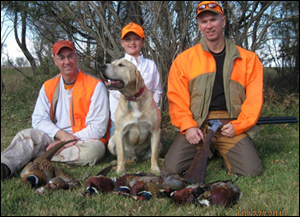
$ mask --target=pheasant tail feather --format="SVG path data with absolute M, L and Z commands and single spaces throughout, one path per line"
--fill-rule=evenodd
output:
M 39 162 L 44 159 L 46 159 L 50 161 L 57 151 L 63 147 L 65 145 L 71 142 L 77 141 L 77 139 L 75 139 L 71 140 L 63 141 L 54 146 L 54 147 L 43 154 L 34 160 L 34 162 Z

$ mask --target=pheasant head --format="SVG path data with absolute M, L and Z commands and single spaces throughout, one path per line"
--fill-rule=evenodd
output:
M 39 162 L 41 163 L 34 162 L 30 162 L 23 170 L 22 169 L 21 176 L 23 183 L 29 183 L 31 187 L 36 187 L 47 184 L 54 175 L 54 169 L 51 163 L 51 162 L 46 159 L 43 160 Z
M 95 176 L 89 179 L 86 183 L 86 188 L 85 193 L 89 196 L 95 193 L 99 193 L 100 192 L 105 193 L 113 191 L 114 187 L 114 183 L 112 179 L 108 177 L 100 175 L 101 176 Z
M 131 196 L 136 200 L 140 200 L 142 201 L 147 200 L 151 200 L 149 199 L 153 198 L 153 196 L 151 192 L 149 191 L 143 191 L 139 192 L 136 196 Z

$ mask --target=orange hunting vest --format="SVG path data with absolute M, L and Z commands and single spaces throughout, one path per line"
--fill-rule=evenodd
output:
M 72 96 L 70 102 L 70 117 L 73 134 L 85 128 L 86 128 L 86 117 L 89 110 L 90 102 L 92 96 L 94 92 L 96 86 L 100 80 L 94 77 L 88 75 L 80 71 L 73 88 Z M 53 123 L 56 123 L 56 116 L 55 118 L 56 107 L 59 95 L 59 89 L 60 85 L 58 85 L 59 79 L 60 81 L 61 73 L 53 78 L 45 82 L 44 85 L 45 92 L 50 104 L 51 119 Z M 104 137 L 100 139 L 104 144 L 107 144 L 110 134 L 109 136 L 110 121 L 108 124 L 107 131 Z

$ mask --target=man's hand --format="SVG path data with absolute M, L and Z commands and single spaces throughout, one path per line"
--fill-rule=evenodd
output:
M 56 141 L 48 145 L 48 148 L 47 146 L 46 151 L 50 150 L 51 149 L 56 145 L 62 141 L 72 140 L 75 139 L 79 140 L 79 138 L 62 130 L 59 130 L 55 136 L 56 139 L 58 139 L 58 141 Z M 74 142 L 72 142 L 67 144 L 63 147 L 57 152 L 56 153 L 55 155 L 59 154 L 64 148 L 67 148 L 72 146 L 76 144 L 78 142 L 76 141 Z
M 70 134 L 62 130 L 60 130 L 56 133 L 55 138 L 61 141 L 65 141 L 74 139 L 78 139 L 77 137 L 72 134 Z
M 232 138 L 235 136 L 235 131 L 233 125 L 230 123 L 226 124 L 221 128 L 221 134 L 224 136 Z
M 190 144 L 197 144 L 202 140 L 200 139 L 204 140 L 204 137 L 202 131 L 197 127 L 192 127 L 194 128 L 190 128 L 186 130 L 186 138 Z

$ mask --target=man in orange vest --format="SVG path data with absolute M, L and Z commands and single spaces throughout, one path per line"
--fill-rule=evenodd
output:
M 14 174 L 14 172 L 24 167 L 32 158 L 36 158 L 52 148 L 61 141 L 77 139 L 77 141 L 69 143 L 57 152 L 52 161 L 69 163 L 70 164 L 93 166 L 104 156 L 107 142 L 109 138 L 109 115 L 108 92 L 103 83 L 97 78 L 91 75 L 84 73 L 77 68 L 77 55 L 74 44 L 70 41 L 65 40 L 61 40 L 53 45 L 53 59 L 61 73 L 45 82 L 40 90 L 32 117 L 32 128 L 24 130 L 16 134 L 10 145 L 1 153 L 1 179 L 3 180 Z
M 203 35 L 200 43 L 178 55 L 171 66 L 168 81 L 168 87 L 169 113 L 172 123 L 179 132 L 165 157 L 163 168 L 167 172 L 182 173 L 189 168 L 197 152 L 197 146 L 201 146 L 207 126 L 207 119 L 216 118 L 236 118 L 216 132 L 213 145 L 223 158 L 226 169 L 231 174 L 238 174 L 246 176 L 258 175 L 262 174 L 262 168 L 261 161 L 257 153 L 252 140 L 259 131 L 258 126 L 255 125 L 260 115 L 263 102 L 263 67 L 256 54 L 236 45 L 224 36 L 223 29 L 226 19 L 220 5 L 214 1 L 202 1 L 197 8 L 197 20 L 198 26 Z

